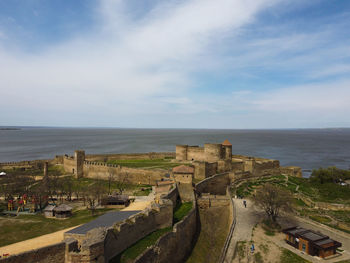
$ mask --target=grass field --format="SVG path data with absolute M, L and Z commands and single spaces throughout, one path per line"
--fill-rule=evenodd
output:
M 33 215 L 20 215 L 16 217 L 0 217 L 0 246 L 4 246 L 46 234 L 54 232 L 85 223 L 86 223 L 107 212 L 112 210 L 110 209 L 98 209 L 93 217 L 90 210 L 85 210 L 73 211 L 73 217 L 63 220 L 54 219 L 46 218 L 41 214 Z
M 187 202 L 183 203 L 178 203 L 175 208 L 173 216 L 174 218 L 174 224 L 182 220 L 189 212 L 192 208 L 192 202 Z
M 282 253 L 280 259 L 280 263 L 307 263 L 311 261 L 308 261 L 294 253 L 286 249 L 282 248 Z
M 287 182 L 284 176 L 280 175 L 281 176 L 263 177 L 256 180 L 245 182 L 236 189 L 236 195 L 244 197 L 250 196 L 255 189 L 260 186 L 266 183 L 270 183 L 278 186 L 293 193 L 297 193 L 298 192 L 310 198 L 314 201 L 335 203 L 339 203 L 350 204 L 350 188 L 342 186 L 338 184 L 332 183 L 326 183 L 322 184 L 313 182 L 306 178 L 302 178 L 289 176 Z
M 170 161 L 173 159 L 169 159 L 165 158 L 167 159 L 150 159 L 130 160 L 111 160 L 107 161 L 108 164 L 112 164 L 117 165 L 128 167 L 135 168 L 160 169 L 170 169 L 181 164 Z
M 131 262 L 135 259 L 144 251 L 149 247 L 155 244 L 158 239 L 164 234 L 171 231 L 172 229 L 173 228 L 170 227 L 166 228 L 160 229 L 148 235 L 143 238 L 114 258 L 109 262 L 114 263 L 127 263 Z

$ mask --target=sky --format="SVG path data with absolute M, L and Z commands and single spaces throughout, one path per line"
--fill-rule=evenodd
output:
M 350 1 L 342 0 L 173 0 L 49 0 L 0 0 L 0 126 L 126 127 L 143 128 L 198 128 L 253 129 L 350 127 Z

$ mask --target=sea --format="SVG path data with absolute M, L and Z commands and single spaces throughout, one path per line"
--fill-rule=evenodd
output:
M 139 129 L 117 128 L 58 128 L 36 127 L 12 127 L 8 129 L 0 126 L 0 162 L 8 162 L 39 159 L 50 159 L 58 155 L 67 154 L 72 155 L 76 149 L 83 149 L 88 154 L 117 153 L 133 153 L 175 151 L 176 144 L 201 145 L 208 143 L 220 143 L 227 139 L 232 143 L 233 154 L 262 157 L 280 160 L 281 165 L 288 166 L 292 165 L 302 167 L 304 174 L 309 174 L 311 170 L 323 167 L 335 166 L 342 169 L 350 169 L 350 128 L 316 129 L 255 130 L 201 129 Z

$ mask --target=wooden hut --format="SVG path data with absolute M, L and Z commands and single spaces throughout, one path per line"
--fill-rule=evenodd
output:
M 106 208 L 122 208 L 126 207 L 130 204 L 130 200 L 128 196 L 126 195 L 108 195 L 102 199 L 101 204 Z
M 343 245 L 341 243 L 329 238 L 329 237 L 318 232 L 317 232 L 299 227 L 293 227 L 282 230 L 282 232 L 286 234 L 286 242 L 296 248 L 312 256 L 317 256 L 323 258 L 337 254 L 335 250 Z
M 68 205 L 64 204 L 62 204 L 54 208 L 54 213 L 56 218 L 67 218 L 71 216 L 72 216 L 72 207 Z
M 53 205 L 49 205 L 45 207 L 44 210 L 44 216 L 47 217 L 54 217 L 55 215 L 55 211 L 54 213 L 55 206 Z

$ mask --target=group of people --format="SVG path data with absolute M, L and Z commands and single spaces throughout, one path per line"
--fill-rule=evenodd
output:
M 31 212 L 35 212 L 38 202 L 36 196 L 31 196 L 31 201 L 29 201 L 30 197 L 26 194 L 22 194 L 24 195 L 19 196 L 16 201 L 13 197 L 9 197 L 7 207 L 8 205 L 8 211 L 12 211 L 16 210 L 18 211 L 16 212 L 24 211 L 25 207 L 30 203 L 29 211 Z

